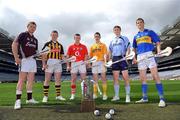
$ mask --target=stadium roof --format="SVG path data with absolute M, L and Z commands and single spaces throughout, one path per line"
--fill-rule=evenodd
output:
M 165 26 L 163 30 L 161 32 L 160 37 L 162 44 L 161 43 L 162 47 L 163 48 L 164 48 L 168 46 L 172 46 L 170 47 L 174 48 L 178 46 L 180 46 L 180 16 L 179 16 L 172 26 L 166 25 L 168 26 Z
M 0 29 L 0 49 L 5 51 L 10 52 L 12 51 L 11 46 L 13 39 L 12 37 L 9 37 L 9 33 L 1 28 Z

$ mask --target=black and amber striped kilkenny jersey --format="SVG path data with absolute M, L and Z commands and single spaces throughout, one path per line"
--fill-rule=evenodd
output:
M 52 40 L 46 43 L 45 44 L 43 48 L 41 49 L 44 50 L 47 46 L 50 51 L 47 55 L 47 59 L 62 59 L 62 55 L 64 55 L 64 50 L 62 45 L 57 41 L 52 41 Z

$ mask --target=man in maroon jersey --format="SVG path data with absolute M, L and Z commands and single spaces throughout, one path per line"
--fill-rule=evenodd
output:
M 32 56 L 37 53 L 38 47 L 38 40 L 34 37 L 33 33 L 35 32 L 36 28 L 36 23 L 34 22 L 29 22 L 27 26 L 27 31 L 25 32 L 20 33 L 17 38 L 13 41 L 12 46 L 12 50 L 15 60 L 16 64 L 20 65 L 19 66 L 19 79 L 17 84 L 16 93 L 16 100 L 15 104 L 14 109 L 20 109 L 21 107 L 21 98 L 23 86 L 24 81 L 27 80 L 26 88 L 27 90 L 27 98 L 26 102 L 27 104 L 30 103 L 32 104 L 39 103 L 33 99 L 32 96 L 32 88 L 35 75 L 36 71 L 37 73 L 37 68 L 36 61 Z

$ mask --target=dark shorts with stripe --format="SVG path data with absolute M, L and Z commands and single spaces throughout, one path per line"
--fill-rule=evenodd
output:
M 112 70 L 115 71 L 121 71 L 128 70 L 128 65 L 126 61 L 127 60 L 123 60 L 123 61 L 116 63 L 112 65 Z M 112 62 L 113 61 L 114 62 L 123 58 L 122 56 L 113 56 Z

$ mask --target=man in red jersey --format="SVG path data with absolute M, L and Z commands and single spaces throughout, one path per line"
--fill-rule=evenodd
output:
M 82 80 L 86 79 L 86 64 L 83 64 L 86 59 L 87 61 L 88 55 L 87 47 L 84 45 L 80 43 L 81 38 L 80 34 L 75 34 L 74 37 L 75 43 L 69 46 L 67 54 L 67 58 L 69 58 L 73 56 L 77 57 L 76 58 L 76 61 L 71 63 L 71 67 L 69 63 L 67 63 L 67 68 L 68 72 L 70 69 L 71 73 L 71 95 L 70 100 L 74 100 L 75 99 L 76 85 L 77 73 L 79 72 L 81 77 L 81 81 Z

